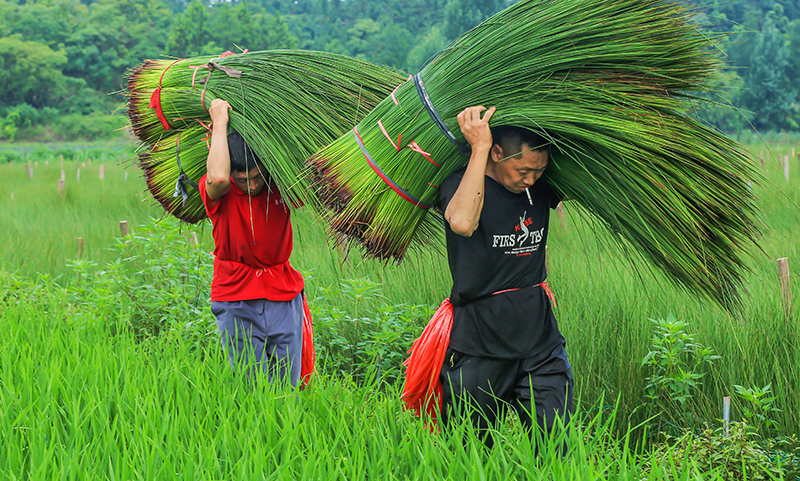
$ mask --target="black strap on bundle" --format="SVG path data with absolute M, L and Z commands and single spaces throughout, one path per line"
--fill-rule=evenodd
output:
M 188 188 L 187 184 L 199 190 L 198 184 L 192 180 L 184 171 L 181 164 L 179 155 L 180 133 L 178 133 L 176 144 L 176 158 L 180 173 L 176 182 L 173 198 L 181 196 L 184 207 L 189 196 Z
M 449 129 L 434 107 L 424 85 L 421 73 L 417 73 L 413 77 L 418 94 L 429 115 L 436 125 L 445 136 L 449 140 L 458 147 L 459 151 L 462 155 L 468 156 L 471 150 L 469 145 L 460 143 Z

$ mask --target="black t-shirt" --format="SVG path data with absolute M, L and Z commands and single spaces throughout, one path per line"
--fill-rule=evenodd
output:
M 539 180 L 530 189 L 531 203 L 526 193 L 514 194 L 490 177 L 486 175 L 484 204 L 478 227 L 470 238 L 456 235 L 445 221 L 448 258 L 453 284 L 450 300 L 455 305 L 450 347 L 468 354 L 500 358 L 517 358 L 548 354 L 563 338 L 558 330 L 549 300 L 541 287 L 532 287 L 546 280 L 545 256 L 550 210 L 556 207 L 561 199 L 545 180 Z M 465 169 L 460 169 L 446 178 L 440 188 L 441 207 L 445 211 L 463 176 Z M 495 294 L 509 289 L 518 289 L 513 291 Z

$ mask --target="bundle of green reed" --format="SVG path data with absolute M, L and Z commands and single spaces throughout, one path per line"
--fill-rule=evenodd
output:
M 759 178 L 746 151 L 735 142 L 692 119 L 696 99 L 689 92 L 714 91 L 720 61 L 714 47 L 715 37 L 702 32 L 696 15 L 680 3 L 659 0 L 540 0 L 519 2 L 461 36 L 370 112 L 356 127 L 314 155 L 308 163 L 333 228 L 360 240 L 373 257 L 401 259 L 412 241 L 425 241 L 442 225 L 441 214 L 434 209 L 441 180 L 468 161 L 455 116 L 471 105 L 497 106 L 491 126 L 511 125 L 530 129 L 552 141 L 552 152 L 546 180 L 568 197 L 574 199 L 621 240 L 628 242 L 681 284 L 726 304 L 742 284 L 743 258 L 758 238 L 756 203 L 747 184 Z
M 231 104 L 230 127 L 240 132 L 266 165 L 267 169 L 284 195 L 296 204 L 313 202 L 304 178 L 299 175 L 305 159 L 350 128 L 384 98 L 404 77 L 389 69 L 344 56 L 319 52 L 282 50 L 176 60 L 148 60 L 128 76 L 128 112 L 134 132 L 141 142 L 139 165 L 143 170 L 150 191 L 168 212 L 185 221 L 194 223 L 206 217 L 198 191 L 193 186 L 205 172 L 210 119 L 207 109 L 214 98 L 223 98 Z

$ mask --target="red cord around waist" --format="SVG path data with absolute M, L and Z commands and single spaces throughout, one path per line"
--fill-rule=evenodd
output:
M 557 307 L 557 305 L 553 294 L 547 282 L 545 281 L 531 287 L 535 287 L 539 286 L 543 288 L 547 296 L 553 303 L 553 307 Z M 495 292 L 491 295 L 496 295 L 521 289 L 522 288 L 511 288 L 513 289 L 508 289 Z

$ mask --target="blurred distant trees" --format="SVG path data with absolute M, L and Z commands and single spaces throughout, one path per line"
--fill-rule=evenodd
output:
M 123 89 L 125 72 L 148 58 L 212 55 L 230 51 L 294 48 L 321 50 L 359 57 L 413 73 L 453 39 L 516 0 L 6 0 L 0 3 L 0 118 L 10 133 L 12 123 L 23 130 L 62 115 L 107 116 L 123 101 L 117 93 Z M 723 130 L 739 130 L 751 124 L 761 130 L 796 130 L 800 121 L 800 0 L 729 0 L 725 1 L 693 0 L 716 31 L 730 33 L 718 45 L 727 62 L 724 86 L 716 101 L 733 104 L 742 112 L 721 108 L 707 108 L 705 120 Z M 11 138 L 0 130 L 0 138 Z

